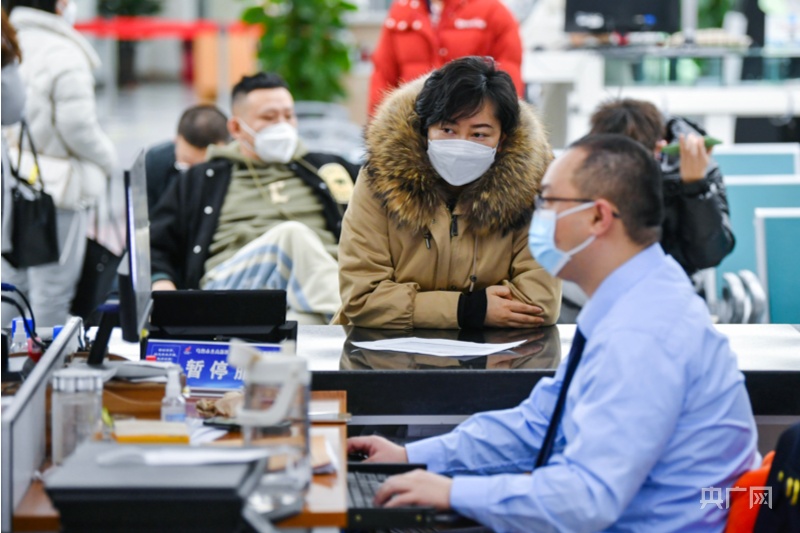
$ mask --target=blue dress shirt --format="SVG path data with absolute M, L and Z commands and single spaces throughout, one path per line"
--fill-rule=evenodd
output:
M 718 488 L 723 495 L 741 474 L 757 465 L 756 428 L 742 376 L 726 338 L 713 327 L 704 302 L 696 295 L 682 268 L 655 243 L 635 256 L 606 278 L 578 317 L 578 325 L 588 341 L 569 390 L 561 425 L 549 463 L 531 473 L 561 386 L 566 365 L 562 362 L 553 378 L 542 379 L 524 402 L 514 409 L 476 414 L 448 434 L 407 445 L 408 461 L 427 464 L 430 470 L 454 477 L 450 498 L 453 509 L 499 532 L 588 532 L 592 531 L 637 532 L 722 532 L 728 512 L 724 504 L 700 503 L 710 493 L 701 489 Z

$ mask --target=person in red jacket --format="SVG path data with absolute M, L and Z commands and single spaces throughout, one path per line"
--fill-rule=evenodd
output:
M 519 95 L 524 96 L 520 69 L 522 57 L 522 47 L 518 23 L 512 14 L 500 0 L 396 0 L 391 7 L 372 57 L 374 68 L 371 80 L 369 110 L 371 117 L 386 94 L 403 83 L 419 77 L 457 58 L 472 55 L 493 57 L 500 68 L 510 74 Z

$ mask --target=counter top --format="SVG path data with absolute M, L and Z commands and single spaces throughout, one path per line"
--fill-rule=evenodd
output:
M 419 330 L 408 331 L 376 330 L 338 326 L 299 326 L 297 355 L 307 358 L 313 374 L 312 388 L 316 390 L 346 390 L 353 424 L 457 423 L 475 412 L 513 407 L 525 399 L 539 379 L 553 375 L 562 358 L 568 354 L 576 325 L 559 325 L 554 327 L 515 331 L 501 330 L 479 332 L 483 342 L 505 342 L 522 339 L 529 340 L 513 351 L 486 357 L 468 358 L 447 358 L 359 349 L 351 343 L 361 341 L 415 336 L 480 341 L 461 331 Z M 715 327 L 728 337 L 744 376 L 754 413 L 758 416 L 800 416 L 800 329 L 791 325 L 720 325 Z
M 345 326 L 301 326 L 298 332 L 298 354 L 308 359 L 311 371 L 360 370 L 429 370 L 440 369 L 553 370 L 568 352 L 575 332 L 576 325 L 561 325 L 544 328 L 520 330 L 488 330 L 470 333 L 457 330 L 375 330 Z M 754 324 L 750 325 L 716 325 L 717 329 L 728 337 L 741 371 L 783 371 L 800 372 L 800 330 L 795 326 L 784 324 Z M 526 343 L 509 353 L 466 361 L 394 352 L 380 352 L 358 349 L 351 342 L 408 337 L 412 336 L 497 343 L 526 339 Z

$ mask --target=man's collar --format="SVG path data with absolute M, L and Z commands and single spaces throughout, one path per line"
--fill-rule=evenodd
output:
M 624 296 L 628 290 L 661 264 L 665 254 L 659 243 L 655 243 L 641 251 L 620 266 L 604 279 L 578 316 L 577 321 L 578 326 L 586 338 L 590 339 L 595 328 L 608 313 L 618 299 Z

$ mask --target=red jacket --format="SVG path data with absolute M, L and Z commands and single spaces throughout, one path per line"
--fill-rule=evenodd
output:
M 500 0 L 445 0 L 439 24 L 435 29 L 432 25 L 427 0 L 395 0 L 383 25 L 379 40 L 373 56 L 374 69 L 371 80 L 369 110 L 371 116 L 386 93 L 403 83 L 414 79 L 442 66 L 451 60 L 469 55 L 492 56 L 497 62 L 499 67 L 510 74 L 521 97 L 523 89 L 520 69 L 522 57 L 522 45 L 517 21 Z

